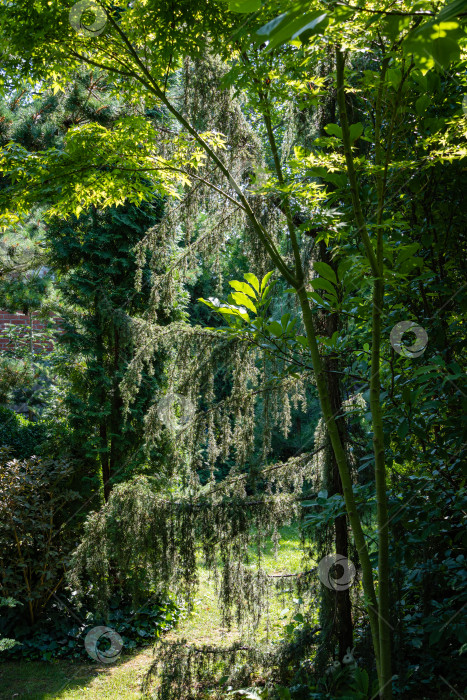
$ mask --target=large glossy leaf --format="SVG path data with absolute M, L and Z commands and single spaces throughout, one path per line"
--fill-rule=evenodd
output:
M 257 310 L 255 306 L 252 302 L 250 298 L 241 292 L 234 292 L 231 296 L 234 302 L 239 305 L 245 307 L 251 311 L 256 314 Z
M 323 278 L 315 279 L 310 281 L 311 286 L 315 289 L 321 289 L 327 291 L 335 297 L 336 295 L 336 291 L 330 281 Z
M 244 277 L 250 285 L 254 288 L 257 293 L 259 293 L 260 289 L 259 281 L 255 275 L 251 273 L 246 273 L 245 272 Z
M 256 295 L 251 286 L 244 282 L 234 280 L 229 282 L 230 286 L 237 291 L 245 294 L 251 297 L 251 298 L 256 299 Z
M 287 13 L 283 13 L 259 29 L 256 33 L 257 37 L 264 41 L 265 38 L 269 41 L 268 50 L 275 48 L 280 45 L 296 39 L 307 40 L 311 35 L 322 33 L 328 24 L 328 15 L 321 10 L 317 10 L 312 12 L 303 12 L 309 5 L 300 3 Z

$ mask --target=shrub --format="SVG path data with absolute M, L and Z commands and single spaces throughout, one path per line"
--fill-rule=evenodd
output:
M 17 459 L 25 459 L 38 452 L 38 446 L 42 444 L 46 437 L 47 431 L 47 426 L 41 422 L 32 422 L 10 409 L 0 406 L 0 447 L 9 447 L 11 455 Z
M 0 594 L 5 598 L 14 597 L 21 605 L 31 625 L 40 616 L 47 602 L 62 583 L 70 550 L 73 543 L 60 519 L 62 509 L 76 499 L 77 494 L 64 486 L 72 473 L 69 463 L 57 460 L 42 460 L 34 456 L 26 460 L 8 459 L 9 453 L 4 449 L 0 449 L 0 568 L 2 579 Z
M 33 383 L 34 377 L 34 371 L 30 364 L 18 359 L 2 358 L 0 361 L 0 403 L 5 403 L 9 402 L 14 391 L 22 388 Z
M 51 661 L 55 659 L 84 660 L 90 661 L 84 646 L 85 635 L 95 626 L 104 625 L 116 630 L 123 640 L 123 653 L 153 643 L 165 632 L 172 628 L 178 619 L 180 610 L 175 603 L 165 596 L 149 598 L 145 606 L 136 608 L 127 601 L 116 598 L 109 601 L 109 610 L 105 618 L 89 611 L 85 613 L 82 608 L 77 609 L 73 599 L 73 594 L 66 596 L 66 591 L 62 591 L 59 598 L 52 598 L 39 622 L 31 625 L 13 620 L 13 611 L 7 610 L 8 602 L 0 598 L 1 619 L 0 628 L 0 659 L 18 660 L 22 659 Z M 3 628 L 8 629 L 8 635 L 15 639 L 3 639 Z

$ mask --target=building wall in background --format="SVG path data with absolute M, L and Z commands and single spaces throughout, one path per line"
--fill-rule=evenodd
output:
M 44 337 L 44 331 L 46 328 L 46 323 L 33 313 L 29 314 L 24 314 L 19 312 L 13 313 L 0 310 L 0 353 L 7 351 L 13 351 L 19 345 L 24 348 L 30 348 L 32 342 L 34 352 L 50 352 L 53 348 L 52 343 Z M 15 332 L 11 331 L 7 326 L 15 326 Z M 54 322 L 58 325 L 59 318 L 54 316 Z M 31 330 L 31 322 L 32 324 L 32 333 Z

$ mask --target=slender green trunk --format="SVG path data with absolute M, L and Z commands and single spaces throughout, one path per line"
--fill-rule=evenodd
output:
M 309 301 L 304 284 L 304 277 L 296 232 L 292 216 L 288 195 L 283 195 L 283 208 L 287 221 L 295 262 L 295 274 L 298 282 L 293 282 L 301 307 L 322 413 L 333 450 L 335 460 L 339 473 L 345 503 L 358 552 L 363 574 L 363 583 L 370 623 L 375 654 L 376 664 L 379 670 L 379 637 L 376 596 L 374 586 L 372 569 L 361 523 L 357 510 L 353 492 L 350 471 L 346 453 L 333 409 L 329 384 L 326 378 L 324 365 L 319 352 L 313 318 Z M 267 95 L 261 94 L 261 104 L 278 180 L 281 185 L 285 185 L 270 117 L 270 112 Z
M 288 195 L 284 195 L 282 199 L 294 256 L 296 281 L 292 281 L 300 303 L 322 412 L 338 469 L 345 503 L 358 552 L 363 575 L 363 584 L 369 617 L 377 667 L 379 676 L 379 639 L 377 603 L 373 579 L 372 569 L 361 523 L 356 507 L 347 457 L 333 409 L 330 392 L 316 338 L 314 323 L 309 300 L 306 292 L 300 252 L 295 227 L 293 221 Z M 262 93 L 261 98 L 264 119 L 273 156 L 277 176 L 280 184 L 285 184 L 271 121 L 267 96 Z
M 380 392 L 380 363 L 382 315 L 384 300 L 384 278 L 382 217 L 384 202 L 384 180 L 382 175 L 378 173 L 376 183 L 377 187 L 378 205 L 376 217 L 376 252 L 369 237 L 361 205 L 357 179 L 352 153 L 349 126 L 345 101 L 345 90 L 344 77 L 345 57 L 338 47 L 336 53 L 337 96 L 338 101 L 345 158 L 355 218 L 374 276 L 373 289 L 372 334 L 370 392 L 370 409 L 372 414 L 373 444 L 375 463 L 375 481 L 377 508 L 378 546 L 378 629 L 379 651 L 379 696 L 384 700 L 392 700 L 391 671 L 390 602 L 389 593 L 389 549 L 388 516 L 386 486 L 386 471 L 384 447 L 383 419 Z M 381 105 L 387 62 L 384 60 L 377 96 L 375 130 L 376 163 L 381 166 Z
M 383 216 L 385 184 L 383 175 L 380 170 L 376 176 L 378 206 L 376 221 L 376 257 L 380 275 L 374 280 L 373 295 L 371 376 L 370 385 L 370 408 L 372 415 L 373 441 L 375 460 L 375 474 L 378 533 L 378 592 L 380 655 L 381 675 L 380 696 L 386 700 L 392 700 L 390 611 L 389 530 L 386 485 L 386 468 L 384 446 L 383 417 L 381 402 L 380 354 L 381 350 L 381 331 L 384 300 L 383 228 Z M 375 127 L 375 163 L 381 167 L 383 162 L 381 141 L 382 109 L 383 95 L 388 59 L 383 59 L 377 96 Z
M 362 580 L 370 624 L 377 668 L 379 677 L 379 642 L 378 609 L 373 579 L 372 568 L 360 518 L 358 514 L 352 487 L 352 482 L 346 453 L 340 437 L 338 427 L 332 409 L 322 361 L 319 352 L 310 305 L 305 288 L 302 286 L 297 292 L 301 308 L 322 412 L 339 471 L 346 508 L 359 556 L 360 563 L 362 570 Z

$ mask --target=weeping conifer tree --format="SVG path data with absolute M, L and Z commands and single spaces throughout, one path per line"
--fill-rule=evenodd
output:
M 248 548 L 254 543 L 261 563 L 261 547 L 268 536 L 279 542 L 278 527 L 300 516 L 304 489 L 329 478 L 329 467 L 313 460 L 313 453 L 329 448 L 325 440 L 284 463 L 275 462 L 270 443 L 274 430 L 291 431 L 291 406 L 307 408 L 307 386 L 315 385 L 303 348 L 294 350 L 300 372 L 290 372 L 291 358 L 287 355 L 270 353 L 266 363 L 263 350 L 248 338 L 222 337 L 215 331 L 178 322 L 164 326 L 162 309 L 173 304 L 177 280 L 186 278 L 201 256 L 211 256 L 218 294 L 225 290 L 220 259 L 229 237 L 242 239 L 246 256 L 259 278 L 247 275 L 252 291 L 259 295 L 261 279 L 268 269 L 264 250 L 259 247 L 240 210 L 206 184 L 197 169 L 195 185 L 185 190 L 180 201 L 168 203 L 163 217 L 138 246 L 141 273 L 136 287 L 139 291 L 148 250 L 150 259 L 167 261 L 167 271 L 153 276 L 153 289 L 148 310 L 134 325 L 139 347 L 120 386 L 128 412 L 155 352 L 166 352 L 170 358 L 170 389 L 185 398 L 172 409 L 179 415 L 187 401 L 198 410 L 174 438 L 178 443 L 179 477 L 177 493 L 156 496 L 149 482 L 139 479 L 117 488 L 104 508 L 90 519 L 74 560 L 73 587 L 85 593 L 85 581 L 92 580 L 103 606 L 125 575 L 136 601 L 148 590 L 169 588 L 191 599 L 197 582 L 196 542 L 200 544 L 205 562 L 214 572 L 224 622 L 244 623 L 250 614 L 256 624 L 267 611 L 267 599 L 272 586 L 282 586 L 305 595 L 311 612 L 318 602 L 317 567 L 306 568 L 301 576 L 270 577 L 260 568 L 249 565 Z M 187 116 L 194 116 L 201 127 L 222 129 L 238 147 L 228 152 L 229 166 L 246 189 L 252 187 L 269 155 L 263 151 L 230 91 L 218 90 L 224 68 L 207 54 L 196 61 L 185 61 L 177 96 Z M 284 217 L 279 200 L 256 193 L 250 197 L 251 205 L 286 259 L 288 255 L 283 233 Z M 168 431 L 159 413 L 159 393 L 145 416 L 145 432 L 148 443 L 159 440 Z M 254 473 L 244 473 L 243 466 L 256 449 L 254 428 L 257 421 L 263 424 L 261 468 L 255 462 Z M 235 463 L 223 481 L 216 482 L 217 464 L 231 455 Z M 303 258 L 310 275 L 315 245 L 312 235 L 305 240 Z M 232 391 L 220 398 L 215 379 L 221 367 Z M 201 487 L 197 474 L 207 460 L 210 476 L 206 485 Z M 340 647 L 348 646 L 352 638 L 347 627 Z M 117 576 L 109 577 L 112 557 L 118 564 Z M 289 316 L 295 313 L 297 324 L 301 323 L 293 304 Z M 175 260 L 169 259 L 178 245 L 179 253 Z M 306 654 L 306 643 L 294 653 Z M 217 173 L 209 171 L 209 178 L 216 183 Z M 286 136 L 293 143 L 294 136 L 287 131 Z M 149 533 L 158 532 L 155 542 Z M 137 566 L 129 563 L 136 556 Z

